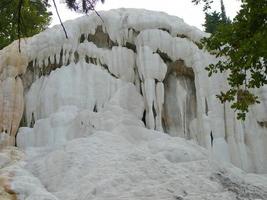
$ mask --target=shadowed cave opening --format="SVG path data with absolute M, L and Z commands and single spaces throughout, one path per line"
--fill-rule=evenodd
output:
M 162 116 L 163 129 L 167 133 L 173 136 L 178 136 L 183 137 L 187 139 L 193 139 L 193 134 L 191 131 L 192 121 L 196 118 L 197 108 L 196 91 L 195 87 L 194 74 L 193 69 L 186 66 L 183 60 L 175 60 L 177 61 L 167 63 L 168 69 L 166 76 L 164 80 L 164 91 L 165 89 L 164 102 Z

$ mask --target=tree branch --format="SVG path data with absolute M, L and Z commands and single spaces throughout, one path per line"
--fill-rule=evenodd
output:
M 21 26 L 20 28 L 21 22 L 21 11 L 23 3 L 23 0 L 19 0 L 18 7 L 18 11 L 17 26 L 17 30 L 19 31 L 17 31 L 19 42 L 18 46 L 19 44 L 19 52 L 21 52 L 20 44 L 21 40 Z
M 61 25 L 65 34 L 66 38 L 68 39 L 67 31 L 66 30 L 63 24 L 60 16 L 56 5 L 55 0 L 53 0 L 53 3 L 58 17 Z
M 90 1 L 91 0 L 88 1 L 89 3 L 92 8 L 92 9 L 98 16 L 102 21 L 104 24 L 104 21 L 100 15 L 95 9 L 94 6 Z

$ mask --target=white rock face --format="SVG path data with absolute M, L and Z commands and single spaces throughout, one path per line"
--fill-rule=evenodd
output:
M 29 126 L 34 117 L 35 120 L 47 117 L 55 112 L 62 106 L 74 105 L 81 109 L 87 109 L 99 111 L 115 92 L 119 88 L 123 86 L 127 83 L 110 75 L 106 70 L 101 69 L 101 67 L 83 62 L 80 62 L 75 64 L 74 63 L 56 70 L 52 72 L 48 77 L 42 77 L 33 83 L 30 90 L 26 95 L 26 115 L 28 124 Z
M 26 160 L 0 170 L 8 174 L 15 174 L 11 180 L 11 189 L 17 193 L 18 199 L 33 200 L 78 200 L 93 199 L 106 200 L 113 199 L 148 200 L 163 199 L 170 200 L 174 199 L 197 200 L 205 199 L 210 200 L 218 199 L 231 200 L 242 199 L 246 200 L 253 199 L 259 199 L 263 200 L 267 198 L 267 176 L 248 175 L 235 167 L 214 161 L 208 154 L 207 150 L 192 142 L 179 137 L 172 137 L 164 133 L 145 128 L 143 124 L 131 110 L 123 108 L 113 103 L 115 99 L 111 99 L 98 113 L 85 110 L 79 112 L 73 107 L 63 107 L 58 112 L 51 115 L 49 119 L 39 119 L 32 130 L 20 129 L 18 141 L 25 146 Z M 122 94 L 119 90 L 115 95 L 116 99 Z M 49 127 L 49 132 L 47 135 L 43 129 Z M 138 97 L 138 93 L 133 93 L 133 97 Z M 39 147 L 29 148 L 33 144 Z M 44 143 L 50 144 L 40 148 Z M 35 137 L 35 141 L 27 140 Z M 44 136 L 40 139 L 38 133 Z
M 23 92 L 23 87 L 21 79 L 18 75 L 19 75 L 25 72 L 27 65 L 27 58 L 24 53 L 18 54 L 20 53 L 15 50 L 17 43 L 15 42 L 4 50 L 0 52 L 0 139 L 0 148 L 7 145 L 15 145 L 15 136 L 19 127 L 19 125 L 23 112 L 24 105 Z
M 267 117 L 267 97 L 266 88 L 256 91 L 262 99 L 261 104 L 252 108 L 245 122 L 239 122 L 228 104 L 221 105 L 216 98 L 216 94 L 227 88 L 225 75 L 218 75 L 208 78 L 205 68 L 208 64 L 216 62 L 216 58 L 199 48 L 196 44 L 203 37 L 208 35 L 195 28 L 187 25 L 179 18 L 162 13 L 133 9 L 119 9 L 100 13 L 104 22 L 95 14 L 64 23 L 70 39 L 65 38 L 60 26 L 56 26 L 28 39 L 22 46 L 22 55 L 16 53 L 16 43 L 0 51 L 0 73 L 1 81 L 0 96 L 1 129 L 14 137 L 23 111 L 23 95 L 25 103 L 24 116 L 21 123 L 29 127 L 20 129 L 17 138 L 17 144 L 24 148 L 31 146 L 39 147 L 61 145 L 74 138 L 87 136 L 87 132 L 94 133 L 95 129 L 100 130 L 110 131 L 122 124 L 133 124 L 188 139 L 208 149 L 217 157 L 230 162 L 248 172 L 267 173 L 267 131 L 266 127 Z M 110 121 L 110 117 L 115 117 L 118 122 Z M 20 76 L 24 87 L 24 92 L 20 81 Z M 10 118 L 7 123 L 5 115 Z M 2 105 L 11 105 L 8 108 Z M 134 122 L 133 117 L 138 118 Z

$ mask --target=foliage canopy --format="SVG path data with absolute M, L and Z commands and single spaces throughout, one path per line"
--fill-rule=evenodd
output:
M 214 11 L 211 13 L 205 12 L 205 23 L 203 25 L 205 29 L 205 32 L 211 33 L 215 33 L 215 32 L 220 25 L 223 24 L 227 24 L 231 23 L 231 21 L 226 15 L 225 9 L 224 5 L 223 0 L 221 0 L 221 12 Z
M 1 0 L 0 5 L 0 49 L 1 49 L 9 44 L 13 41 L 21 37 L 29 37 L 42 31 L 48 26 L 51 20 L 51 13 L 46 10 L 49 6 L 45 1 L 37 0 L 22 0 L 24 1 L 16 0 Z M 20 17 L 18 10 L 21 2 L 21 4 Z M 18 26 L 19 23 L 19 28 Z
M 232 23 L 221 24 L 209 38 L 204 38 L 202 42 L 206 49 L 214 53 L 218 57 L 224 57 L 224 59 L 215 64 L 211 64 L 206 68 L 210 76 L 215 73 L 228 72 L 228 83 L 230 87 L 228 91 L 223 91 L 217 96 L 222 103 L 227 102 L 232 102 L 232 108 L 238 111 L 237 116 L 238 119 L 245 119 L 249 106 L 259 102 L 259 98 L 253 94 L 253 89 L 261 87 L 267 83 L 267 4 L 267 0 L 242 0 L 241 8 L 237 15 L 234 19 Z M 203 0 L 205 3 L 205 8 L 209 7 L 210 0 Z M 201 0 L 192 0 L 198 4 Z

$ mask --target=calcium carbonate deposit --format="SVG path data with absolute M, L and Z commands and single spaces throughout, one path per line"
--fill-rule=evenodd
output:
M 134 9 L 118 9 L 100 13 L 102 20 L 95 13 L 64 23 L 70 38 L 66 39 L 61 26 L 56 26 L 30 38 L 21 40 L 21 53 L 19 53 L 17 41 L 0 51 L 0 149 L 0 177 L 1 199 L 44 200 L 163 200 L 167 199 L 186 200 L 229 200 L 242 199 L 267 200 L 267 158 L 267 87 L 254 91 L 260 97 L 261 103 L 251 108 L 246 121 L 238 121 L 234 112 L 227 103 L 221 104 L 216 98 L 216 94 L 228 88 L 225 74 L 219 74 L 209 78 L 204 68 L 211 63 L 215 63 L 219 60 L 198 46 L 200 39 L 209 35 L 184 23 L 182 19 L 158 12 Z

